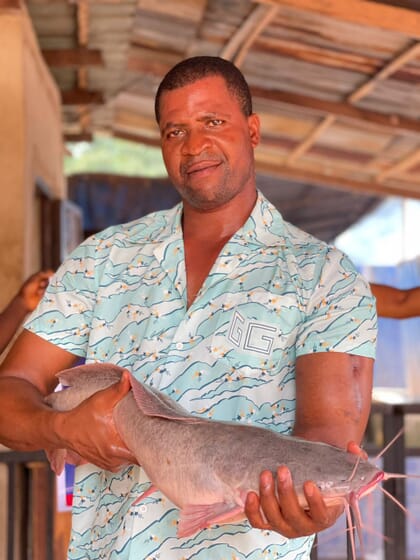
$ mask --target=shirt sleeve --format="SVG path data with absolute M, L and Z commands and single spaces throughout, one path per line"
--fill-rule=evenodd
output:
M 306 310 L 305 319 L 299 331 L 296 348 L 297 356 L 316 352 L 343 352 L 373 358 L 375 354 L 377 333 L 377 321 L 375 301 L 367 281 L 359 274 L 350 260 L 340 251 L 334 248 L 329 248 L 322 267 L 318 276 L 318 281 L 308 301 Z
M 86 353 L 97 291 L 97 284 L 95 276 L 95 261 L 96 245 L 95 238 L 93 237 L 87 240 L 76 249 L 58 269 L 50 281 L 43 298 L 38 306 L 25 323 L 25 328 L 52 343 L 80 357 L 85 357 Z

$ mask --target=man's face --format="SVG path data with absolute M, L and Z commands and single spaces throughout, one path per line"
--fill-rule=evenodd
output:
M 228 202 L 245 189 L 255 190 L 254 165 L 254 156 L 253 151 L 259 140 L 259 118 L 254 114 L 248 117 L 243 114 L 238 101 L 228 90 L 223 79 L 219 76 L 207 77 L 187 86 L 163 93 L 160 102 L 161 115 L 159 124 L 161 132 L 163 157 L 170 178 L 185 202 L 198 209 L 209 210 L 219 207 Z

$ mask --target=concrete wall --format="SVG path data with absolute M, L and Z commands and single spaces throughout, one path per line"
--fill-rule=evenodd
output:
M 66 188 L 62 167 L 63 142 L 62 144 L 59 93 L 43 61 L 26 10 L 18 5 L 15 9 L 0 8 L 0 245 L 0 311 L 16 292 L 23 280 L 40 267 L 41 260 L 39 204 L 36 199 L 35 190 L 36 179 L 41 179 L 55 198 L 66 198 Z M 7 488 L 7 469 L 0 465 L 0 560 L 6 557 L 6 538 L 7 516 L 6 506 Z
M 0 9 L 0 221 L 0 310 L 5 305 L 28 275 L 40 268 L 40 216 L 35 191 L 36 180 L 41 179 L 54 197 L 66 198 L 66 188 L 62 167 L 63 144 L 61 130 L 60 99 L 58 90 L 42 59 L 27 13 L 23 7 L 14 9 Z

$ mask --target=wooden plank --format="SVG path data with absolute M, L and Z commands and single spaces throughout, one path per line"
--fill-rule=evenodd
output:
M 327 115 L 313 130 L 289 155 L 286 160 L 286 165 L 293 165 L 297 159 L 310 149 L 316 141 L 322 134 L 325 130 L 333 124 L 336 119 L 336 117 L 332 115 Z
M 358 88 L 347 98 L 348 102 L 354 103 L 369 94 L 378 82 L 385 79 L 391 75 L 420 53 L 420 43 L 416 42 L 397 56 L 381 69 L 376 75 L 372 77 Z
M 263 88 L 254 86 L 250 89 L 254 98 L 260 98 L 290 105 L 301 108 L 306 108 L 324 114 L 331 114 L 352 120 L 359 121 L 359 123 L 370 124 L 382 127 L 391 133 L 407 134 L 412 133 L 416 134 L 420 133 L 420 121 L 396 115 L 389 115 L 359 108 L 346 103 L 327 101 L 304 95 Z
M 364 182 L 330 175 L 306 171 L 295 167 L 279 166 L 263 162 L 256 160 L 256 167 L 257 171 L 279 177 L 279 178 L 305 182 L 317 186 L 326 187 L 330 187 L 343 190 L 361 192 L 365 194 L 384 196 L 397 196 L 420 199 L 420 189 L 419 185 L 403 185 L 399 187 L 381 184 L 371 181 Z
M 0 9 L 19 9 L 21 8 L 21 4 L 20 0 L 0 0 Z
M 131 133 L 115 130 L 112 131 L 112 136 L 125 140 L 150 146 L 157 147 L 161 147 L 161 143 L 160 138 L 155 138 L 146 136 L 141 134 L 137 134 Z
M 365 0 L 257 0 L 258 2 L 274 4 L 278 6 L 285 5 L 299 9 L 313 12 L 337 19 L 405 34 L 411 37 L 420 39 L 420 13 L 416 11 L 372 2 Z
M 338 51 L 333 49 L 306 44 L 302 41 L 260 35 L 254 42 L 253 49 L 257 51 L 286 56 L 299 60 L 333 68 L 346 69 L 369 75 L 377 72 L 383 65 L 383 60 L 377 57 L 365 56 L 358 54 Z
M 42 54 L 46 63 L 50 66 L 54 67 L 69 68 L 75 68 L 85 66 L 104 66 L 104 63 L 100 49 L 89 49 L 82 47 L 77 48 L 61 49 L 46 49 L 42 50 Z
M 233 61 L 237 67 L 240 67 L 247 52 L 252 44 L 261 32 L 275 16 L 278 10 L 277 6 L 268 6 L 258 5 L 253 10 L 248 17 L 237 29 L 219 55 L 223 58 L 228 59 Z
M 322 159 L 330 161 L 332 165 L 340 163 L 343 164 L 353 164 L 349 167 L 371 165 L 372 159 L 371 155 L 353 150 L 339 149 L 322 145 L 313 145 L 305 152 L 311 157 L 317 159 Z M 260 146 L 262 149 L 266 148 L 277 151 L 277 156 L 284 152 L 286 161 L 288 156 L 288 152 L 292 151 L 300 146 L 300 143 L 285 137 L 276 137 L 268 136 L 263 133 L 261 139 Z
M 82 46 L 86 47 L 88 43 L 89 29 L 89 5 L 87 0 L 78 0 L 77 5 L 77 30 L 78 42 L 79 46 Z
M 85 132 L 75 133 L 65 133 L 64 138 L 65 142 L 92 142 L 93 140 L 93 134 L 89 132 L 83 131 Z
M 150 74 L 160 77 L 163 77 L 170 68 L 183 58 L 178 54 L 170 51 L 154 50 L 148 48 L 144 48 L 131 44 L 127 62 L 127 69 L 134 72 Z
M 138 8 L 146 10 L 156 14 L 160 14 L 169 15 L 176 18 L 189 20 L 190 22 L 199 23 L 202 19 L 206 8 L 207 0 L 158 0 L 160 1 L 152 0 L 138 0 Z
M 113 122 L 114 126 L 136 131 L 139 130 L 143 134 L 156 138 L 160 138 L 160 134 L 158 126 L 153 116 L 137 113 L 119 105 L 115 109 Z
M 63 91 L 61 93 L 61 97 L 63 105 L 87 105 L 96 104 L 96 105 L 104 103 L 104 97 L 102 92 L 89 90 L 85 89 L 75 88 L 75 89 Z
M 414 167 L 420 160 L 420 148 L 418 148 L 406 157 L 401 160 L 396 164 L 390 167 L 376 176 L 376 181 L 380 183 L 387 178 L 393 175 L 395 175 L 402 171 L 405 171 L 409 169 Z

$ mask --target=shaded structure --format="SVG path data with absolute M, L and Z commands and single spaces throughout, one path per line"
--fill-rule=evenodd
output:
M 420 11 L 419 1 L 381 2 L 354 0 L 325 2 L 318 0 L 172 0 L 56 1 L 29 0 L 28 9 L 43 55 L 61 90 L 63 127 L 66 139 L 90 139 L 92 134 L 100 132 L 153 145 L 159 143 L 158 131 L 153 118 L 153 97 L 159 80 L 172 65 L 186 56 L 202 54 L 220 55 L 234 61 L 243 71 L 252 88 L 256 110 L 261 114 L 263 135 L 257 154 L 258 171 L 275 177 L 312 185 L 332 187 L 370 195 L 420 197 Z

